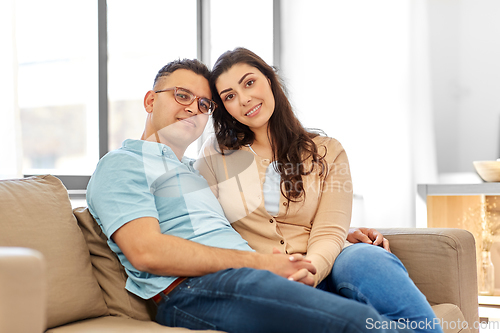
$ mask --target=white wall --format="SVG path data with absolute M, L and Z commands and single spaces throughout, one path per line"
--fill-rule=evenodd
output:
M 320 128 L 343 143 L 350 159 L 355 192 L 365 197 L 354 209 L 362 212 L 361 223 L 372 226 L 414 226 L 414 198 L 417 183 L 431 183 L 437 181 L 437 174 L 470 172 L 468 180 L 476 180 L 472 160 L 494 160 L 500 156 L 500 1 L 496 0 L 322 0 L 288 0 L 282 2 L 283 36 L 281 73 L 287 84 L 293 105 L 305 126 Z M 310 100 L 307 96 L 322 96 L 317 100 Z
M 287 84 L 292 103 L 300 119 L 306 127 L 321 128 L 330 136 L 339 140 L 346 150 L 350 161 L 355 193 L 363 195 L 362 219 L 353 220 L 353 225 L 386 226 L 414 226 L 414 203 L 413 144 L 410 134 L 413 120 L 411 115 L 412 101 L 411 91 L 412 83 L 412 33 L 411 0 L 353 0 L 349 1 L 333 0 L 291 0 L 282 2 L 283 37 L 281 73 Z M 359 209 L 354 209 L 355 216 Z
M 439 172 L 474 172 L 472 160 L 493 160 L 499 157 L 500 121 L 500 0 L 440 0 L 438 1 L 429 1 L 430 42 L 433 92 L 433 105 L 435 112 L 435 130 Z

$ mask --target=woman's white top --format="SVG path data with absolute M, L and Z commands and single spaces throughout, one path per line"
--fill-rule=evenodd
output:
M 278 215 L 279 211 L 280 194 L 280 175 L 275 169 L 276 161 L 271 162 L 266 171 L 266 176 L 265 181 L 263 185 L 263 191 L 265 206 L 266 209 L 270 215 L 274 216 Z M 250 145 L 248 145 L 249 149 L 256 155 L 257 155 Z

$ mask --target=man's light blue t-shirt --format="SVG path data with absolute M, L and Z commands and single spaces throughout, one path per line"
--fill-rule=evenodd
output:
M 128 275 L 126 289 L 145 299 L 150 298 L 166 288 L 177 277 L 161 276 L 139 271 L 133 267 L 111 238 L 112 234 L 126 223 L 141 217 L 153 217 L 158 219 L 162 233 L 176 236 L 202 244 L 217 247 L 252 251 L 247 243 L 231 226 L 225 217 L 222 208 L 210 189 L 207 182 L 193 167 L 194 160 L 184 157 L 180 162 L 168 146 L 158 143 L 139 140 L 126 140 L 120 149 L 110 152 L 100 160 L 87 188 L 87 202 L 90 211 L 108 238 L 108 245 L 118 256 Z

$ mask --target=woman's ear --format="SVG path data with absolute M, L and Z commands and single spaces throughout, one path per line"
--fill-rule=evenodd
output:
M 146 94 L 144 98 L 144 107 L 147 113 L 152 113 L 153 109 L 154 100 L 155 96 L 155 92 L 153 90 L 149 90 Z

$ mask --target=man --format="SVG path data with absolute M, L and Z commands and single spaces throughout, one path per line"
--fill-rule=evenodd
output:
M 385 332 L 411 331 L 386 320 L 369 306 L 309 287 L 285 278 L 302 269 L 315 273 L 314 267 L 300 255 L 270 254 L 258 254 L 232 229 L 206 182 L 193 168 L 193 160 L 183 157 L 186 147 L 201 135 L 208 119 L 208 115 L 215 108 L 208 83 L 209 70 L 197 60 L 178 60 L 162 68 L 156 77 L 153 90 L 147 92 L 143 102 L 148 116 L 141 140 L 126 140 L 121 148 L 111 152 L 101 159 L 88 185 L 87 198 L 90 211 L 107 236 L 109 246 L 118 256 L 128 275 L 126 289 L 145 299 L 153 298 L 158 304 L 157 320 L 160 324 L 198 329 L 213 329 L 235 332 Z

